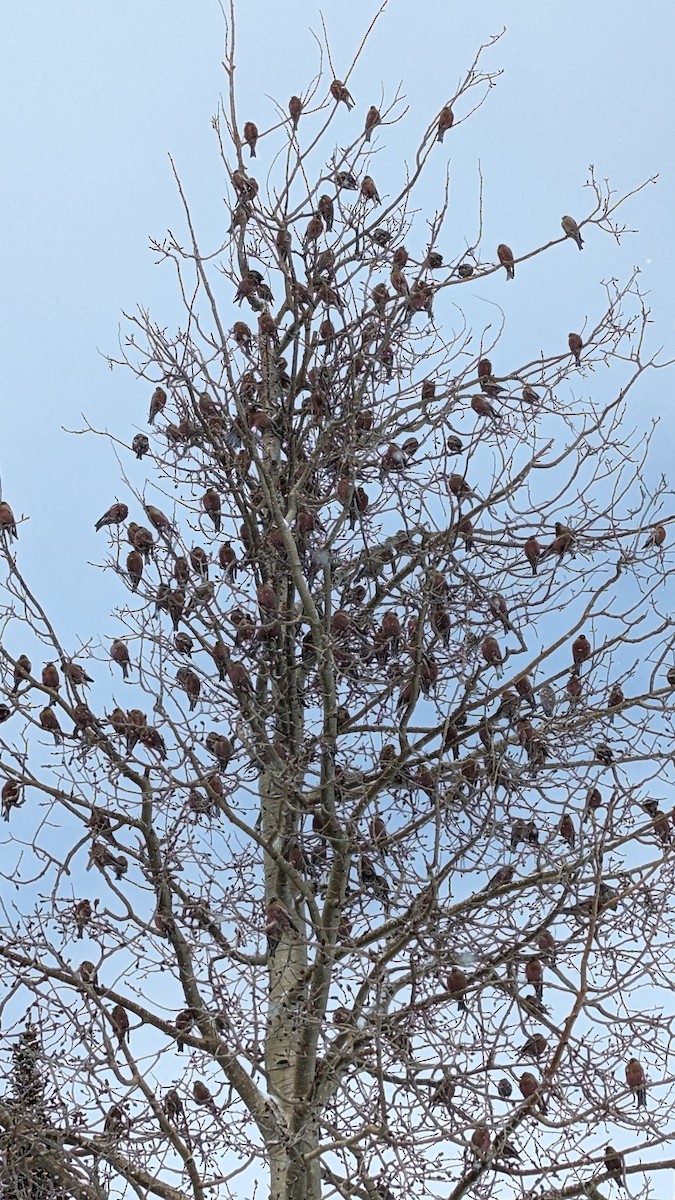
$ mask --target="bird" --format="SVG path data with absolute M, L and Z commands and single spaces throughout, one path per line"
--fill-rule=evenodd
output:
M 256 157 L 256 146 L 259 134 L 258 129 L 255 123 L 250 120 L 244 123 L 243 132 L 244 142 L 249 146 L 251 158 Z
M 481 1124 L 477 1126 L 472 1135 L 470 1144 L 474 1152 L 480 1157 L 484 1157 L 489 1153 L 491 1142 L 491 1138 L 487 1126 Z
M 111 659 L 121 667 L 123 678 L 127 680 L 130 665 L 129 652 L 126 643 L 120 639 L 116 639 L 111 645 L 110 654 Z
M 371 106 L 366 116 L 364 131 L 364 136 L 366 141 L 370 141 L 372 132 L 374 128 L 381 123 L 381 116 L 379 111 L 376 106 Z
M 490 665 L 494 665 L 497 669 L 497 673 L 501 675 L 503 672 L 502 666 L 503 660 L 502 652 L 496 639 L 492 636 L 487 636 L 481 644 L 481 652 L 486 662 Z
M 500 243 L 497 248 L 497 255 L 500 263 L 505 269 L 508 281 L 515 277 L 515 269 L 513 253 L 509 247 L 504 243 Z
M 504 1077 L 498 1081 L 497 1090 L 500 1097 L 505 1100 L 511 1098 L 513 1087 L 510 1081 Z
M 574 558 L 574 535 L 571 529 L 560 522 L 556 520 L 555 527 L 555 538 L 543 552 L 542 559 L 551 554 L 557 554 L 560 560 L 568 550 Z
M 145 511 L 152 525 L 161 533 L 168 533 L 174 530 L 167 516 L 155 506 L 151 504 L 144 504 Z M 121 519 L 127 519 L 126 516 Z
M 142 459 L 144 455 L 148 453 L 150 448 L 149 438 L 144 433 L 140 433 L 135 435 L 131 443 L 131 447 L 137 459 Z
M 474 273 L 474 266 L 470 263 L 465 261 L 459 264 L 457 268 L 457 275 L 462 279 L 468 279 L 472 277 Z
M 86 898 L 77 902 L 73 909 L 73 915 L 78 932 L 77 936 L 81 941 L 85 929 L 92 917 L 93 913 L 91 902 Z
M 536 537 L 532 536 L 526 540 L 524 547 L 524 553 L 532 569 L 532 574 L 536 576 L 538 564 L 542 556 L 542 548 Z
M 16 522 L 13 512 L 9 504 L 4 501 L 0 501 L 0 532 L 8 534 L 10 538 L 18 538 Z
M 119 525 L 127 519 L 128 515 L 128 507 L 125 503 L 116 501 L 110 507 L 95 524 L 95 530 L 97 531 L 106 526 Z
M 128 1039 L 129 1033 L 129 1019 L 126 1011 L 123 1006 L 118 1004 L 114 1006 L 110 1013 L 110 1020 L 114 1031 L 117 1036 L 121 1045 Z
M 665 541 L 666 535 L 666 531 L 664 525 L 656 525 L 653 529 L 644 544 L 644 548 L 652 547 L 660 549 Z
M 193 1098 L 196 1104 L 208 1108 L 213 1115 L 217 1115 L 218 1111 L 211 1093 L 207 1085 L 200 1080 L 196 1080 L 193 1085 Z
M 581 336 L 577 333 L 571 332 L 568 336 L 568 342 L 570 353 L 574 356 L 575 360 L 576 366 L 580 368 L 581 362 L 581 353 L 584 344 Z
M 539 396 L 535 390 L 527 383 L 523 388 L 521 395 L 523 402 L 532 405 L 539 403 Z
M 536 1077 L 530 1072 L 524 1072 L 521 1076 L 519 1082 L 520 1091 L 526 1101 L 537 1098 L 539 1103 L 539 1107 L 544 1114 L 548 1111 L 544 1098 L 538 1095 L 540 1084 Z
M 267 906 L 265 931 L 267 935 L 268 955 L 272 959 L 285 932 L 290 929 L 297 934 L 298 930 L 292 919 L 288 910 L 282 901 L 277 896 L 272 896 Z
M 625 699 L 622 687 L 619 683 L 615 683 L 611 689 L 607 701 L 607 706 L 610 711 L 610 722 L 614 722 L 615 711 L 623 704 Z
M 550 718 L 554 715 L 556 706 L 556 692 L 550 683 L 546 683 L 539 689 L 538 693 L 544 715 Z
M 55 692 L 59 691 L 61 683 L 57 668 L 53 662 L 47 662 L 44 667 L 41 674 L 42 683 L 44 687 Z M 56 697 L 52 697 L 49 704 L 53 706 L 56 702 Z
M 525 966 L 525 976 L 528 983 L 533 985 L 536 998 L 539 1000 L 543 999 L 543 964 L 539 958 L 534 957 L 527 962 Z
M 604 1150 L 604 1164 L 609 1180 L 616 1182 L 620 1188 L 627 1188 L 624 1179 L 624 1162 L 623 1155 L 615 1149 L 612 1145 L 607 1145 Z
M 12 808 L 20 807 L 23 802 L 21 799 L 22 788 L 19 780 L 13 779 L 8 779 L 3 786 L 0 795 L 0 804 L 3 818 L 7 821 L 9 821 Z
M 66 677 L 76 686 L 84 686 L 95 681 L 85 672 L 81 665 L 73 661 L 62 659 L 63 670 Z
M 446 983 L 447 989 L 453 998 L 457 1000 L 457 1009 L 462 1012 L 468 1011 L 464 998 L 466 991 L 468 982 L 465 973 L 457 966 L 453 966 L 447 978 Z
M 151 426 L 154 422 L 155 418 L 165 407 L 167 400 L 167 393 L 161 386 L 157 386 L 153 392 L 151 397 L 148 422 Z
M 579 675 L 582 663 L 590 657 L 591 653 L 591 645 L 587 638 L 584 634 L 580 634 L 575 640 L 572 647 L 573 669 L 573 674 Z
M 297 130 L 299 120 L 303 107 L 302 99 L 296 95 L 294 95 L 289 99 L 288 109 L 293 129 Z
M 558 829 L 560 835 L 572 849 L 575 847 L 576 835 L 574 822 L 570 814 L 564 814 L 561 819 Z
M 580 233 L 579 227 L 575 219 L 568 215 L 564 215 L 561 220 L 561 225 L 565 235 L 575 241 L 580 251 L 582 250 L 584 244 Z
M 437 141 L 443 143 L 444 134 L 452 127 L 454 120 L 454 115 L 450 106 L 446 105 L 441 110 L 438 121 L 437 130 Z
M 498 421 L 498 414 L 489 402 L 480 395 L 474 395 L 471 399 L 471 408 L 479 417 L 489 417 L 494 421 Z
M 38 718 L 41 727 L 47 732 L 51 732 L 57 745 L 62 742 L 64 735 L 57 717 L 52 708 L 48 706 L 41 711 Z
M 202 498 L 202 506 L 205 512 L 212 521 L 216 532 L 219 532 L 221 527 L 221 501 L 218 492 L 213 488 L 208 488 Z
M 142 554 L 135 550 L 133 550 L 127 555 L 126 566 L 128 576 L 131 583 L 132 591 L 136 591 L 141 580 L 142 576 L 144 563 Z
M 373 179 L 370 175 L 366 175 L 362 180 L 361 185 L 361 195 L 367 200 L 373 201 L 376 205 L 380 203 L 380 197 Z
M 330 94 L 337 103 L 344 102 L 349 112 L 354 107 L 355 103 L 345 84 L 340 80 L 334 79 L 330 86 Z
M 626 1083 L 636 1098 L 638 1109 L 642 1107 L 646 1107 L 647 1101 L 647 1089 L 645 1072 L 639 1060 L 633 1057 L 628 1062 L 625 1069 Z
M 484 890 L 487 891 L 493 891 L 509 885 L 512 881 L 515 873 L 515 868 L 511 865 L 505 865 L 498 869 L 488 882 Z
M 537 1060 L 541 1058 L 545 1053 L 548 1047 L 548 1041 L 544 1035 L 540 1033 L 536 1033 L 527 1037 L 526 1041 L 521 1048 L 521 1056 L 531 1057 Z
M 16 661 L 13 672 L 13 680 L 12 695 L 17 692 L 21 682 L 25 681 L 32 671 L 32 664 L 26 655 L 22 653 Z
M 178 1013 L 174 1022 L 177 1033 L 176 1044 L 179 1053 L 183 1051 L 184 1043 L 179 1035 L 190 1032 L 194 1025 L 195 1021 L 194 1014 L 191 1009 L 185 1009 Z

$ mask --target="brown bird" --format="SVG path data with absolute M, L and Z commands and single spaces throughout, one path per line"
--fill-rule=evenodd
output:
M 98 531 L 105 526 L 119 525 L 127 519 L 128 515 L 128 506 L 122 502 L 115 502 L 95 524 L 95 530 Z
M 533 710 L 537 707 L 534 694 L 534 688 L 528 675 L 521 675 L 515 681 L 515 687 L 518 695 L 530 705 Z
M 322 194 L 319 198 L 317 205 L 318 216 L 322 219 L 328 232 L 332 232 L 334 220 L 334 203 L 331 197 L 326 194 Z
M 216 532 L 219 532 L 221 527 L 221 501 L 218 492 L 213 488 L 209 488 L 202 497 L 202 506 L 206 514 L 211 518 Z
M 76 686 L 84 686 L 95 681 L 85 672 L 81 665 L 73 661 L 66 660 L 62 660 L 62 665 L 65 676 Z
M 533 405 L 539 403 L 539 396 L 533 388 L 529 384 L 524 386 L 521 394 L 523 402 Z
M 545 1053 L 548 1047 L 548 1041 L 544 1035 L 540 1033 L 536 1033 L 529 1036 L 521 1048 L 521 1056 L 530 1057 L 539 1060 Z
M 176 1089 L 170 1087 L 165 1094 L 163 1100 L 163 1108 L 166 1115 L 169 1120 L 174 1123 L 185 1116 L 182 1101 Z
M 566 552 L 571 552 L 574 558 L 574 535 L 571 529 L 559 522 L 555 522 L 555 531 L 556 535 L 554 539 L 544 551 L 541 558 L 551 554 L 557 554 L 560 560 Z
M 7 502 L 3 501 L 0 504 L 0 532 L 9 534 L 10 538 L 17 538 L 17 528 L 15 518 L 12 510 Z
M 500 263 L 505 269 L 508 280 L 513 279 L 515 275 L 515 269 L 513 253 L 509 247 L 504 243 L 500 243 L 497 248 L 497 255 Z
M 375 106 L 371 106 L 368 111 L 365 122 L 364 135 L 366 141 L 370 141 L 372 132 L 381 122 L 381 116 L 379 111 Z
M 173 527 L 167 516 L 155 506 L 150 504 L 144 504 L 145 511 L 152 525 L 161 533 L 168 533 L 173 532 Z
M 623 1155 L 615 1149 L 611 1144 L 604 1148 L 604 1166 L 609 1180 L 616 1182 L 620 1188 L 626 1188 L 624 1177 L 624 1162 Z
M 627 1064 L 625 1069 L 626 1083 L 636 1098 L 638 1109 L 642 1107 L 646 1107 L 647 1099 L 647 1088 L 645 1072 L 639 1060 L 635 1058 L 631 1058 Z
M 177 1033 L 176 1044 L 178 1052 L 181 1053 L 184 1047 L 184 1043 L 180 1035 L 190 1032 L 194 1025 L 195 1021 L 194 1015 L 191 1009 L 185 1009 L 178 1013 L 174 1022 Z
M 622 687 L 619 683 L 615 683 L 612 687 L 609 694 L 607 702 L 607 706 L 610 711 L 610 722 L 614 722 L 615 711 L 623 704 L 625 699 Z
M 394 266 L 390 275 L 390 282 L 395 292 L 400 296 L 408 296 L 409 292 L 409 287 L 404 274 L 400 267 Z
M 507 865 L 498 869 L 488 882 L 484 890 L 487 891 L 494 891 L 509 885 L 512 881 L 515 873 L 515 868 L 511 865 Z
M 48 662 L 44 667 L 41 674 L 42 683 L 44 687 L 56 692 L 58 692 L 61 686 L 61 682 L 57 668 L 53 662 Z M 56 702 L 56 697 L 52 697 L 49 704 L 53 706 Z
M 578 333 L 570 333 L 568 336 L 568 342 L 570 353 L 574 356 L 576 365 L 579 368 L 581 364 L 581 353 L 584 344 L 582 339 Z
M 465 262 L 459 264 L 457 268 L 457 275 L 462 279 L 467 279 L 472 277 L 474 273 L 474 266 L 470 263 L 465 261 Z
M 289 99 L 288 109 L 293 129 L 297 130 L 298 123 L 303 107 L 303 103 L 300 97 L 294 95 Z
M 110 1014 L 110 1020 L 114 1031 L 121 1045 L 126 1040 L 128 1040 L 129 1032 L 129 1019 L 125 1008 L 121 1005 L 116 1005 L 112 1010 Z
M 595 757 L 598 762 L 605 766 L 611 766 L 614 760 L 613 752 L 610 746 L 604 742 L 599 742 L 595 748 Z
M 578 225 L 575 219 L 568 215 L 564 215 L 561 220 L 561 225 L 566 236 L 575 241 L 580 251 L 583 247 L 583 242 Z
M 98 979 L 95 964 L 88 960 L 83 960 L 78 969 L 78 973 L 83 982 L 90 984 L 93 986 L 98 986 Z
M 78 939 L 82 940 L 84 930 L 92 917 L 93 913 L 91 902 L 87 899 L 82 899 L 76 903 L 73 910 L 73 914 L 78 934 Z
M 540 1084 L 536 1077 L 530 1072 L 525 1072 L 520 1076 L 519 1085 L 522 1096 L 526 1100 L 537 1098 L 542 1113 L 546 1114 L 547 1108 L 544 1098 L 538 1095 Z
M 483 641 L 481 645 L 481 652 L 487 664 L 496 666 L 498 675 L 503 674 L 502 664 L 503 658 L 498 642 L 493 636 L 488 636 Z
M 252 342 L 252 333 L 250 328 L 246 322 L 242 321 L 236 321 L 231 332 L 237 345 L 247 354 L 251 354 Z
M 491 1138 L 488 1128 L 484 1125 L 478 1125 L 474 1131 L 471 1138 L 471 1146 L 474 1152 L 480 1157 L 484 1157 L 489 1153 L 491 1142 Z
M 207 1085 L 200 1080 L 196 1080 L 193 1085 L 193 1097 L 196 1104 L 208 1108 L 213 1115 L 217 1115 L 218 1111 L 212 1095 Z
M 648 537 L 644 544 L 645 548 L 650 547 L 661 548 L 666 538 L 666 531 L 664 525 L 656 525 Z
M 365 175 L 361 183 L 361 195 L 367 200 L 373 201 L 376 205 L 380 203 L 380 197 L 373 179 L 370 175 Z
M 543 930 L 540 934 L 537 940 L 537 945 L 543 960 L 555 965 L 555 950 L 556 946 L 555 939 L 549 930 Z
M 148 423 L 152 425 L 156 416 L 161 413 L 165 406 L 167 401 L 167 393 L 161 386 L 157 386 L 152 394 L 151 399 L 148 419 Z
M 591 646 L 586 636 L 582 634 L 575 639 L 572 648 L 572 655 L 574 666 L 574 674 L 580 675 L 581 664 L 589 658 L 591 654 Z
M 458 499 L 473 497 L 476 495 L 469 485 L 464 476 L 457 474 L 451 474 L 447 481 L 448 491 Z
M 130 661 L 128 649 L 126 643 L 120 639 L 116 639 L 111 645 L 110 654 L 111 659 L 121 668 L 124 679 L 127 679 L 130 665 Z
M 276 614 L 278 607 L 278 602 L 276 594 L 274 590 L 270 584 L 266 583 L 260 586 L 257 590 L 256 595 L 259 607 L 262 613 L 266 615 L 272 615 Z
M 324 231 L 324 225 L 321 216 L 316 212 L 311 218 L 308 224 L 304 235 L 303 242 L 304 247 L 307 248 L 310 243 L 315 243 Z
M 13 673 L 13 682 L 12 693 L 15 694 L 17 692 L 20 685 L 30 674 L 32 670 L 32 664 L 26 655 L 22 654 L 16 661 Z
M 479 417 L 488 417 L 495 421 L 499 419 L 497 413 L 490 403 L 480 395 L 474 395 L 471 399 L 471 408 Z
M 568 814 L 564 814 L 559 825 L 559 832 L 561 836 L 572 849 L 575 847 L 576 833 L 573 818 Z
M 199 678 L 196 673 L 187 667 L 180 667 L 176 675 L 176 680 L 186 693 L 188 698 L 190 711 L 194 710 L 199 699 L 201 688 L 201 683 Z
M 132 439 L 131 447 L 137 459 L 141 459 L 149 452 L 150 446 L 149 440 L 145 434 L 139 433 Z
M 337 103 L 344 102 L 349 112 L 354 107 L 355 103 L 346 86 L 341 80 L 334 79 L 330 86 L 330 94 Z
M 217 759 L 220 769 L 224 771 L 226 770 L 234 754 L 234 747 L 230 738 L 223 734 L 219 734 L 215 731 L 210 731 L 205 740 L 205 744 L 208 751 Z
M 285 932 L 291 929 L 297 934 L 297 927 L 293 922 L 287 908 L 279 898 L 273 896 L 267 906 L 265 931 L 267 935 L 268 954 L 270 958 L 274 957 L 277 948 Z
M 536 575 L 539 561 L 542 555 L 542 548 L 536 537 L 532 536 L 525 541 L 524 548 L 524 553 L 532 569 L 532 574 Z
M 437 141 L 443 142 L 444 134 L 452 127 L 454 120 L 454 115 L 451 107 L 446 105 L 442 109 L 439 115 L 437 130 Z
M 535 995 L 539 1001 L 543 998 L 543 965 L 540 959 L 536 958 L 529 959 L 525 966 L 525 976 L 528 983 L 533 985 Z
M 498 1081 L 497 1090 L 500 1097 L 505 1100 L 511 1097 L 513 1089 L 511 1082 L 507 1078 L 503 1078 Z
M 250 152 L 250 157 L 256 157 L 256 146 L 259 134 L 258 129 L 255 123 L 250 120 L 244 123 L 243 132 L 244 142 L 249 146 Z
M 464 972 L 457 966 L 453 966 L 447 978 L 446 983 L 447 989 L 453 998 L 457 1000 L 457 1006 L 459 1011 L 463 1012 L 467 1011 L 467 1007 L 464 998 L 467 988 L 468 981 Z
M 572 673 L 566 684 L 566 690 L 572 704 L 576 704 L 581 697 L 583 690 L 583 686 L 579 677 L 573 672 Z
M 3 786 L 0 795 L 0 804 L 3 818 L 7 821 L 10 819 L 11 808 L 20 807 L 23 802 L 21 799 L 22 789 L 21 784 L 18 780 L 12 779 L 8 779 Z
M 131 583 L 132 591 L 136 591 L 142 577 L 144 563 L 142 555 L 136 550 L 132 550 L 127 556 L 126 565 L 128 575 Z

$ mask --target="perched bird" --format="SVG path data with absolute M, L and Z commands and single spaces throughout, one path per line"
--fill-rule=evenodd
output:
M 157 386 L 153 392 L 151 397 L 148 422 L 151 426 L 154 422 L 155 418 L 165 407 L 167 400 L 167 393 L 161 386 Z
M 5 820 L 9 821 L 12 808 L 20 807 L 23 802 L 21 799 L 22 789 L 20 781 L 15 779 L 7 779 L 3 786 L 0 795 L 0 806 L 2 811 L 2 815 Z
M 471 498 L 475 497 L 476 493 L 471 488 L 464 476 L 459 474 L 451 474 L 447 481 L 447 485 L 448 491 L 458 499 Z
M 568 342 L 570 353 L 574 356 L 576 365 L 579 368 L 581 364 L 581 353 L 584 344 L 582 339 L 578 333 L 570 333 L 568 336 Z
M 30 674 L 32 670 L 32 664 L 26 655 L 22 654 L 16 661 L 13 673 L 13 682 L 12 693 L 15 694 L 17 692 L 20 685 Z
M 546 929 L 541 932 L 537 940 L 537 945 L 543 960 L 555 965 L 555 952 L 556 946 L 555 939 L 550 930 Z
M 653 529 L 644 544 L 644 548 L 653 547 L 661 549 L 666 537 L 666 531 L 664 525 L 656 525 Z
M 182 1101 L 176 1089 L 172 1088 L 167 1090 L 163 1099 L 163 1108 L 166 1115 L 169 1120 L 174 1123 L 185 1116 Z
M 195 1021 L 194 1015 L 192 1009 L 185 1009 L 178 1013 L 174 1022 L 177 1033 L 176 1044 L 178 1052 L 181 1053 L 184 1047 L 184 1043 L 180 1035 L 190 1032 L 194 1025 Z
M 446 105 L 441 110 L 438 121 L 437 132 L 437 141 L 443 142 L 444 134 L 452 127 L 454 120 L 454 115 L 450 106 Z
M 141 459 L 149 452 L 150 446 L 149 439 L 145 434 L 139 433 L 132 439 L 131 447 L 137 459 Z
M 484 890 L 487 891 L 494 891 L 509 885 L 512 881 L 515 873 L 515 868 L 511 865 L 506 865 L 498 869 L 488 882 Z
M 256 146 L 259 134 L 258 129 L 255 123 L 250 120 L 244 123 L 243 132 L 244 142 L 249 146 L 250 152 L 250 157 L 256 157 Z
M 111 659 L 121 667 L 123 678 L 127 680 L 130 664 L 129 652 L 125 642 L 120 639 L 116 639 L 111 645 L 110 654 Z
M 85 928 L 92 918 L 93 912 L 91 902 L 86 898 L 77 902 L 74 907 L 73 912 L 76 927 L 78 931 L 78 939 L 82 939 Z
M 88 960 L 83 960 L 78 969 L 79 975 L 83 982 L 90 984 L 93 986 L 98 986 L 98 979 L 95 964 Z
M 575 640 L 572 647 L 572 655 L 574 667 L 573 670 L 576 675 L 580 675 L 581 664 L 587 660 L 591 654 L 591 645 L 587 638 L 584 634 L 580 634 Z
M 521 395 L 523 402 L 532 405 L 539 403 L 539 397 L 535 390 L 527 383 L 523 388 Z
M 201 689 L 201 683 L 198 675 L 189 668 L 184 666 L 179 668 L 176 675 L 176 680 L 186 693 L 188 698 L 190 711 L 194 710 L 199 700 Z
M 497 669 L 498 674 L 503 674 L 502 668 L 503 658 L 501 650 L 497 641 L 493 636 L 487 636 L 481 644 L 481 652 L 486 662 L 490 665 L 494 665 Z
M 366 141 L 370 141 L 372 132 L 375 127 L 381 123 L 381 116 L 379 111 L 375 106 L 371 106 L 368 111 L 365 122 L 364 135 Z
M 525 966 L 525 975 L 527 982 L 533 986 L 535 995 L 539 1001 L 543 998 L 543 977 L 544 971 L 542 961 L 536 957 L 529 960 Z
M 289 101 L 288 109 L 293 129 L 297 130 L 298 123 L 303 107 L 303 103 L 300 97 L 293 95 Z
M 334 79 L 330 86 L 330 94 L 337 103 L 344 102 L 349 112 L 354 107 L 355 103 L 346 86 L 341 80 Z
M 95 530 L 98 531 L 105 526 L 119 525 L 127 519 L 128 515 L 128 506 L 122 502 L 115 502 L 95 524 Z
M 598 762 L 605 766 L 611 766 L 614 760 L 613 752 L 608 744 L 604 742 L 599 742 L 595 748 L 595 757 Z
M 515 278 L 515 269 L 513 253 L 509 247 L 504 243 L 500 243 L 497 248 L 497 255 L 500 263 L 505 269 L 508 280 Z
M 520 1091 L 523 1097 L 526 1101 L 537 1099 L 542 1113 L 546 1114 L 547 1108 L 544 1098 L 539 1095 L 539 1090 L 540 1084 L 536 1077 L 530 1072 L 524 1072 L 521 1076 L 519 1082 Z
M 94 682 L 81 665 L 73 661 L 63 659 L 62 664 L 64 675 L 76 686 L 84 686 Z
M 576 834 L 573 818 L 568 814 L 564 814 L 561 819 L 558 830 L 561 836 L 572 850 L 575 846 Z
M 12 510 L 9 504 L 4 501 L 0 501 L 0 532 L 8 534 L 10 538 L 17 538 L 17 528 L 15 518 Z
M 675 666 L 671 666 L 668 670 L 666 674 L 666 679 L 668 684 L 670 688 L 675 688 Z
M 530 1057 L 539 1060 L 545 1053 L 548 1047 L 548 1041 L 544 1035 L 540 1033 L 536 1033 L 529 1036 L 521 1048 L 521 1056 Z
M 362 180 L 361 185 L 361 195 L 367 200 L 373 201 L 376 205 L 380 203 L 380 197 L 373 179 L 370 175 L 366 175 Z
M 614 722 L 615 711 L 623 704 L 625 699 L 622 687 L 619 683 L 615 683 L 611 689 L 607 701 L 607 706 L 610 711 L 610 722 Z
M 318 214 L 325 224 L 326 230 L 330 233 L 333 229 L 334 217 L 334 203 L 331 197 L 326 194 L 322 194 L 319 198 L 317 205 Z
M 161 533 L 168 533 L 173 532 L 173 527 L 171 523 L 164 513 L 155 506 L 151 504 L 144 504 L 145 511 L 152 525 Z M 126 512 L 125 515 L 122 519 L 126 519 Z
M 564 215 L 561 220 L 561 225 L 565 235 L 575 241 L 580 251 L 583 247 L 583 242 L 578 225 L 574 218 L 568 215 Z
M 213 488 L 209 488 L 202 497 L 202 506 L 205 512 L 212 521 L 216 532 L 219 532 L 221 527 L 221 501 L 218 492 Z
M 604 1148 L 604 1166 L 608 1176 L 608 1179 L 617 1183 L 619 1187 L 625 1189 L 626 1185 L 624 1179 L 624 1162 L 623 1155 L 615 1149 L 611 1144 Z
M 489 402 L 480 395 L 474 395 L 471 399 L 471 408 L 479 417 L 488 417 L 494 421 L 498 421 L 498 414 Z
M 550 718 L 554 715 L 556 706 L 556 692 L 550 683 L 546 683 L 539 689 L 538 693 L 544 715 Z
M 646 1107 L 647 1099 L 647 1088 L 645 1072 L 639 1060 L 635 1058 L 631 1058 L 627 1064 L 625 1069 L 626 1083 L 636 1098 L 638 1109 L 642 1107 Z
M 468 982 L 465 973 L 457 966 L 453 966 L 447 978 L 446 983 L 447 989 L 453 998 L 457 1000 L 457 1006 L 459 1011 L 464 1012 L 468 1010 L 464 998 L 466 991 Z
M 54 662 L 47 662 L 44 667 L 41 674 L 41 678 L 43 686 L 57 693 L 61 686 L 60 676 Z M 50 705 L 56 704 L 56 697 L 52 697 L 50 701 Z
M 196 1080 L 193 1085 L 193 1099 L 197 1105 L 208 1108 L 213 1115 L 217 1115 L 218 1110 L 212 1095 L 207 1085 L 200 1080 Z
M 64 735 L 56 715 L 51 707 L 47 707 L 40 712 L 38 719 L 41 726 L 46 732 L 51 732 L 57 745 L 62 742 Z
M 555 524 L 555 538 L 543 552 L 542 558 L 552 554 L 556 554 L 560 560 L 566 552 L 570 552 L 574 558 L 574 535 L 571 529 L 557 521 Z
M 285 932 L 290 929 L 298 933 L 297 927 L 293 922 L 287 908 L 278 897 L 273 896 L 267 906 L 265 931 L 267 935 L 268 955 L 272 959 Z
M 470 1143 L 473 1151 L 480 1157 L 484 1157 L 489 1153 L 491 1142 L 490 1132 L 486 1126 L 481 1124 L 477 1126 L 472 1135 Z
M 144 563 L 142 554 L 136 550 L 132 550 L 127 557 L 126 563 L 127 573 L 131 583 L 132 591 L 136 591 L 142 577 Z
M 462 279 L 468 279 L 472 277 L 474 273 L 474 266 L 470 263 L 465 261 L 459 264 L 457 268 L 457 275 Z
M 129 1019 L 124 1006 L 117 1004 L 110 1013 L 110 1020 L 114 1031 L 121 1045 L 126 1040 L 128 1040 L 129 1032 Z
M 512 1083 L 506 1077 L 499 1079 L 497 1086 L 497 1090 L 500 1097 L 505 1100 L 510 1098 L 513 1090 Z
M 539 562 L 542 556 L 542 548 L 536 537 L 532 536 L 526 540 L 524 547 L 524 553 L 532 569 L 532 574 L 536 575 Z

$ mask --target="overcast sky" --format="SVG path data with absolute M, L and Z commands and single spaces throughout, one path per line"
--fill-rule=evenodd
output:
M 223 232 L 225 186 L 210 121 L 224 86 L 222 16 L 215 0 L 116 0 L 114 5 L 54 1 L 14 5 L 3 29 L 0 141 L 3 207 L 2 364 L 3 418 L 0 455 L 3 495 L 31 521 L 21 532 L 22 560 L 42 594 L 49 588 L 66 637 L 80 627 L 85 638 L 110 606 L 108 582 L 83 564 L 105 557 L 92 523 L 120 492 L 116 462 L 104 441 L 69 436 L 61 430 L 81 427 L 83 411 L 93 423 L 124 433 L 134 423 L 145 429 L 148 390 L 123 371 L 109 372 L 102 354 L 115 352 L 121 312 L 142 303 L 168 324 L 181 321 L 170 270 L 155 266 L 147 241 L 183 227 L 167 156 L 171 152 L 183 178 L 205 246 L 216 245 Z M 638 264 L 654 311 L 653 343 L 675 356 L 672 223 L 674 179 L 672 139 L 665 134 L 675 105 L 675 86 L 668 49 L 675 44 L 675 7 L 663 0 L 639 10 L 627 0 L 568 0 L 564 7 L 535 0 L 424 0 L 420 5 L 392 0 L 350 82 L 360 123 L 369 105 L 403 85 L 411 111 L 375 161 L 380 188 L 403 166 L 404 152 L 455 88 L 479 45 L 507 24 L 506 36 L 486 55 L 485 66 L 504 73 L 479 114 L 459 130 L 448 149 L 454 198 L 446 236 L 448 258 L 474 234 L 478 161 L 484 174 L 486 248 L 504 239 L 519 253 L 557 235 L 562 213 L 584 214 L 592 205 L 584 187 L 590 163 L 621 192 L 658 172 L 661 179 L 632 202 L 626 219 L 641 231 L 618 246 L 610 237 L 591 230 L 583 256 L 570 243 L 522 268 L 508 293 L 498 276 L 512 336 L 535 352 L 559 327 L 561 339 L 600 309 L 600 280 L 624 277 Z M 238 5 L 239 113 L 263 128 L 274 119 L 273 102 L 306 89 L 318 66 L 319 9 L 314 0 L 248 0 Z M 364 0 L 325 1 L 335 71 L 342 75 L 376 6 Z M 640 388 L 644 415 L 663 408 L 671 435 L 670 381 L 663 374 Z M 667 439 L 661 438 L 653 460 L 654 477 L 670 466 Z M 259 176 L 269 161 L 261 146 Z

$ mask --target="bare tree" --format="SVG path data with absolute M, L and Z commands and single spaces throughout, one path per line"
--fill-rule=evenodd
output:
M 130 315 L 119 356 L 147 386 L 148 426 L 107 436 L 120 460 L 120 493 L 96 524 L 120 600 L 111 626 L 68 646 L 23 573 L 16 548 L 23 517 L 0 503 L 3 553 L 1 759 L 3 813 L 2 1025 L 7 1049 L 30 1036 L 34 1065 L 50 1094 L 49 1116 L 8 1089 L 0 1107 L 4 1144 L 37 1145 L 42 1188 L 91 1200 L 108 1195 L 325 1197 L 606 1196 L 628 1176 L 632 1195 L 645 1194 L 673 1130 L 670 1054 L 674 926 L 671 839 L 673 632 L 667 595 L 669 491 L 647 468 L 651 429 L 633 425 L 630 393 L 659 363 L 647 346 L 648 311 L 636 273 L 606 284 L 604 309 L 513 362 L 507 326 L 475 327 L 476 294 L 498 307 L 503 288 L 528 288 L 543 253 L 576 255 L 587 237 L 622 237 L 621 199 L 590 173 L 588 213 L 557 219 L 546 246 L 483 247 L 481 183 L 476 228 L 461 249 L 447 230 L 448 186 L 433 211 L 419 211 L 419 182 L 488 95 L 499 72 L 483 66 L 495 44 L 482 47 L 458 88 L 428 120 L 395 195 L 379 196 L 374 164 L 411 116 L 402 97 L 352 97 L 325 40 L 316 79 L 260 129 L 236 109 L 233 11 L 227 37 L 228 101 L 214 123 L 227 183 L 231 223 L 223 246 L 201 248 L 182 183 L 188 243 L 170 235 L 154 248 L 173 269 L 184 311 L 173 333 L 142 310 Z M 7 1195 L 21 1191 L 6 1155 Z

